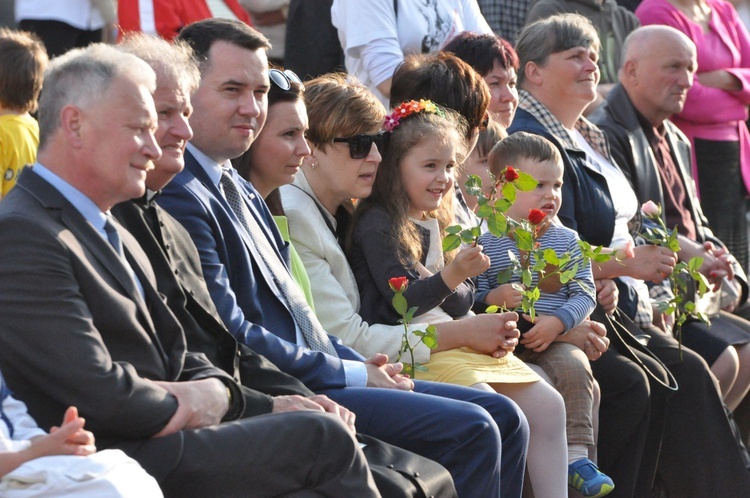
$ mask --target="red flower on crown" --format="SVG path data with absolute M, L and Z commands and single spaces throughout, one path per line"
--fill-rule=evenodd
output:
M 529 212 L 528 219 L 530 223 L 534 225 L 538 225 L 542 223 L 546 217 L 546 214 L 542 211 L 538 209 L 531 209 Z
M 408 286 L 409 281 L 407 277 L 403 276 L 399 277 L 394 277 L 389 280 L 389 285 L 391 289 L 395 292 L 404 292 Z

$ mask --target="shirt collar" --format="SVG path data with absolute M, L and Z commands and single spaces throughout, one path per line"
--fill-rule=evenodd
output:
M 105 214 L 101 210 L 91 199 L 47 168 L 37 162 L 33 167 L 33 171 L 57 189 L 74 208 L 79 211 L 84 218 L 99 232 L 106 237 L 106 233 L 104 227 L 107 219 Z
M 219 187 L 222 173 L 223 170 L 227 168 L 226 163 L 221 164 L 212 159 L 192 145 L 192 143 L 188 142 L 187 149 L 205 171 L 214 185 Z
M 560 121 L 549 111 L 545 105 L 540 102 L 527 91 L 519 90 L 519 107 L 530 113 L 536 119 L 551 133 L 557 137 L 568 149 L 581 150 L 570 130 L 564 127 Z M 590 146 L 605 158 L 609 158 L 610 154 L 609 147 L 604 133 L 592 123 L 582 116 L 581 116 L 574 125 L 575 130 L 579 132 Z

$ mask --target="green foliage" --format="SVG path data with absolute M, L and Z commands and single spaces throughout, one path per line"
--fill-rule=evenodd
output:
M 662 313 L 674 316 L 673 334 L 677 337 L 681 356 L 682 352 L 682 327 L 689 317 L 693 317 L 707 324 L 711 323 L 705 314 L 697 311 L 695 302 L 691 299 L 703 297 L 708 291 L 710 284 L 706 278 L 699 270 L 704 261 L 702 257 L 693 257 L 687 262 L 680 262 L 676 264 L 672 273 L 669 277 L 673 294 L 671 299 L 658 300 L 654 303 L 657 310 Z M 643 213 L 646 218 L 656 223 L 657 227 L 645 227 L 641 235 L 652 244 L 668 248 L 675 252 L 680 252 L 677 229 L 668 230 L 661 216 L 661 209 L 659 205 L 657 211 L 652 214 Z
M 410 357 L 410 362 L 404 363 L 404 373 L 405 373 L 415 378 L 418 371 L 425 372 L 428 368 L 415 361 L 414 356 L 414 350 L 420 343 L 424 343 L 428 348 L 433 349 L 437 348 L 437 340 L 436 329 L 434 325 L 427 325 L 425 330 L 415 330 L 412 334 L 420 339 L 415 344 L 411 344 L 409 334 L 409 325 L 418 309 L 418 307 L 414 307 L 408 308 L 407 300 L 403 294 L 406 289 L 406 285 L 401 291 L 394 291 L 394 295 L 392 299 L 392 305 L 398 314 L 402 317 L 399 321 L 404 327 L 401 346 L 395 362 L 399 362 L 404 354 L 409 353 Z

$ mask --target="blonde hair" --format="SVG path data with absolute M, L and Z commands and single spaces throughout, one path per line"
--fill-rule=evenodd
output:
M 380 129 L 385 117 L 385 109 L 372 92 L 353 78 L 343 73 L 330 73 L 311 80 L 305 83 L 305 102 L 309 119 L 308 140 L 323 151 L 334 138 L 340 137 L 344 138 L 362 134 L 367 134 Z
M 403 120 L 390 134 L 389 140 L 376 176 L 371 195 L 358 204 L 350 228 L 355 226 L 364 213 L 376 206 L 381 206 L 385 211 L 391 223 L 391 239 L 396 241 L 397 255 L 403 266 L 411 267 L 423 258 L 420 232 L 408 217 L 409 203 L 401 170 L 401 163 L 409 151 L 421 144 L 427 137 L 437 137 L 444 143 L 453 143 L 457 149 L 456 166 L 463 160 L 465 130 L 468 126 L 463 118 L 453 111 L 443 109 L 445 116 L 424 112 L 415 113 Z M 447 227 L 454 223 L 453 208 L 453 188 L 444 197 L 438 208 L 427 215 L 437 219 L 443 236 Z M 456 251 L 444 254 L 446 263 L 452 261 Z

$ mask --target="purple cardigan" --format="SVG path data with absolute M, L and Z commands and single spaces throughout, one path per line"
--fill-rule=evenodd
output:
M 697 78 L 689 91 L 683 111 L 673 118 L 674 123 L 690 138 L 692 144 L 695 138 L 724 141 L 740 140 L 742 175 L 746 186 L 750 191 L 750 136 L 745 122 L 748 117 L 747 107 L 750 102 L 750 37 L 732 5 L 724 0 L 706 0 L 712 11 L 709 23 L 709 32 L 704 32 L 700 25 L 692 21 L 667 0 L 643 0 L 635 12 L 643 25 L 658 24 L 671 26 L 686 34 L 697 46 L 698 74 L 723 68 L 738 78 L 743 88 L 736 93 L 701 85 Z M 697 178 L 697 171 L 693 159 L 693 176 Z

